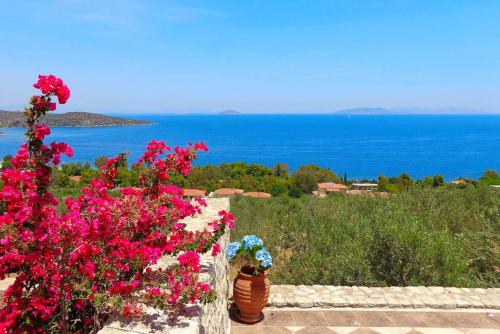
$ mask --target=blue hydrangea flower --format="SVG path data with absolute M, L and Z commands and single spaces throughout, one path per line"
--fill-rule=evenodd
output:
M 238 251 L 241 246 L 242 245 L 238 242 L 231 242 L 226 248 L 226 258 L 230 260 L 234 258 L 237 254 Z
M 255 257 L 257 260 L 261 262 L 261 266 L 265 268 L 268 268 L 272 266 L 272 258 L 268 251 L 266 249 L 262 249 L 258 251 L 257 250 Z
M 255 246 L 261 246 L 263 245 L 263 241 L 261 239 L 254 235 L 247 235 L 242 238 L 242 242 L 245 248 L 247 249 L 251 249 Z

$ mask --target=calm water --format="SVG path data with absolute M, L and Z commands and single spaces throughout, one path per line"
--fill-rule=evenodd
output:
M 347 173 L 349 178 L 376 178 L 379 174 L 398 175 L 404 171 L 417 178 L 428 175 L 441 174 L 448 180 L 460 176 L 478 178 L 485 169 L 500 169 L 500 116 L 353 116 L 319 115 L 179 115 L 132 116 L 125 117 L 151 120 L 158 123 L 151 126 L 79 128 L 54 128 L 50 139 L 69 143 L 74 148 L 75 156 L 70 161 L 93 161 L 95 157 L 104 155 L 111 156 L 121 152 L 129 152 L 133 160 L 137 159 L 147 142 L 153 139 L 162 139 L 170 145 L 184 145 L 188 142 L 203 140 L 209 147 L 209 152 L 201 155 L 198 164 L 244 161 L 250 163 L 262 163 L 270 167 L 278 162 L 285 162 L 293 170 L 302 164 L 312 163 L 325 167 L 329 167 L 339 174 Z M 1 129 L 6 135 L 0 137 L 0 156 L 15 153 L 23 138 L 24 129 Z

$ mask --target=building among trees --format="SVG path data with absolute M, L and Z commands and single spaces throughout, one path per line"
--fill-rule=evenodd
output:
M 312 194 L 319 197 L 323 197 L 327 195 L 328 193 L 337 192 L 347 193 L 348 189 L 346 185 L 338 183 L 328 182 L 324 182 L 322 183 L 318 183 L 317 188 L 317 190 Z

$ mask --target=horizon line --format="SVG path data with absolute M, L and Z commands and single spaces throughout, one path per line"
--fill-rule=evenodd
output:
M 79 110 L 50 112 L 56 114 L 75 113 L 79 112 L 84 113 L 108 115 L 131 115 L 138 116 L 142 115 L 147 116 L 163 115 L 180 116 L 186 115 L 217 116 L 233 116 L 256 115 L 264 116 L 265 115 L 323 115 L 346 116 L 435 116 L 481 116 L 500 115 L 500 111 L 485 111 L 455 112 L 449 112 L 436 110 L 433 113 L 431 108 L 428 112 L 407 112 L 387 109 L 387 112 L 351 112 L 349 111 L 364 109 L 364 108 L 354 108 L 352 109 L 344 109 L 336 111 L 324 111 L 326 112 L 316 111 L 308 112 L 302 111 L 294 112 L 290 111 L 278 112 L 239 112 L 227 113 L 219 111 L 150 111 L 146 112 L 134 111 L 87 111 Z M 21 110 L 10 110 L 0 109 L 0 112 L 24 112 Z M 399 108 L 402 109 L 410 109 L 408 108 Z M 374 108 L 365 108 L 372 109 Z

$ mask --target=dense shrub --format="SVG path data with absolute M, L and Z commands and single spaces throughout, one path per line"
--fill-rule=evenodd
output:
M 480 179 L 480 183 L 481 182 L 488 185 L 500 185 L 500 176 L 497 172 L 496 170 L 486 170 L 483 175 Z
M 34 87 L 41 90 L 42 94 L 31 98 L 25 109 L 27 141 L 10 161 L 12 166 L 2 170 L 0 193 L 0 280 L 13 273 L 16 279 L 4 292 L 0 314 L 0 333 L 96 333 L 106 314 L 117 311 L 128 317 L 140 316 L 142 304 L 164 309 L 179 303 L 210 302 L 214 297 L 214 292 L 208 284 L 198 280 L 201 269 L 199 262 L 200 254 L 211 250 L 214 257 L 221 250 L 217 242 L 227 226 L 232 227 L 234 223 L 231 215 L 224 211 L 219 212 L 219 219 L 209 223 L 202 231 L 188 231 L 180 220 L 200 211 L 205 204 L 201 198 L 197 204 L 181 200 L 182 190 L 169 184 L 169 176 L 181 173 L 187 176 L 198 150 L 206 150 L 204 143 L 190 144 L 188 148 L 175 147 L 172 151 L 164 142 L 151 141 L 138 162 L 140 187 L 125 187 L 116 192 L 115 181 L 126 164 L 124 155 L 119 155 L 107 161 L 84 188 L 73 199 L 74 191 L 58 194 L 66 198 L 63 203 L 58 201 L 50 191 L 50 186 L 58 179 L 57 183 L 66 184 L 57 167 L 62 154 L 73 156 L 73 150 L 65 143 L 44 143 L 50 132 L 48 126 L 39 122 L 42 116 L 56 109 L 55 98 L 63 105 L 70 96 L 70 90 L 61 79 L 51 76 L 40 76 Z M 151 268 L 164 255 L 177 256 L 178 263 L 167 268 Z
M 235 198 L 231 202 L 232 213 L 238 218 L 238 226 L 231 236 L 235 240 L 248 233 L 258 233 L 275 256 L 273 270 L 269 273 L 274 284 L 316 284 L 385 286 L 394 285 L 499 286 L 499 275 L 500 197 L 498 191 L 485 187 L 469 187 L 465 189 L 441 188 L 417 188 L 385 198 L 373 198 L 369 196 L 349 196 L 338 194 L 323 199 L 306 196 L 298 199 L 284 197 L 267 199 Z

